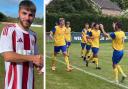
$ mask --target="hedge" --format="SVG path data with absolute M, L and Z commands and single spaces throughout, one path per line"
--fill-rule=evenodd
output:
M 103 16 L 97 15 L 91 14 L 93 15 L 87 14 L 71 14 L 55 13 L 47 13 L 46 16 L 46 31 L 48 32 L 55 26 L 55 22 L 58 21 L 58 18 L 63 17 L 64 17 L 66 21 L 70 21 L 71 23 L 71 27 L 73 32 L 80 32 L 83 27 L 84 27 L 84 23 L 88 22 L 90 25 L 92 22 L 101 23 L 104 25 L 104 26 L 107 32 L 109 32 L 113 31 L 112 26 L 113 21 L 120 21 L 123 25 L 123 27 L 122 27 L 124 31 L 128 31 L 128 19 L 120 17 Z

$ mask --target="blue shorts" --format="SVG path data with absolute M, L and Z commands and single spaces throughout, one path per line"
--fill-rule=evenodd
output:
M 90 50 L 91 49 L 91 45 L 86 45 L 86 50 Z
M 69 47 L 71 44 L 71 42 L 66 42 L 66 46 Z
M 84 50 L 86 43 L 81 43 L 82 50 L 83 48 Z
M 99 50 L 99 48 L 93 47 L 92 48 L 93 55 L 97 55 Z
M 60 49 L 63 53 L 66 52 L 66 47 L 67 49 L 66 45 L 62 46 L 54 46 L 54 52 L 58 53 L 59 51 L 60 53 Z
M 119 51 L 117 50 L 115 50 L 114 49 L 112 58 L 113 64 L 118 64 L 122 58 L 124 53 L 123 50 Z

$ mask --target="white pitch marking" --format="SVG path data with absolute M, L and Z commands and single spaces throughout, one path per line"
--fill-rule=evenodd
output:
M 128 86 L 127 86 L 120 84 L 115 83 L 112 81 L 100 76 L 90 72 L 84 70 L 78 67 L 72 65 L 72 67 L 87 74 L 95 77 L 105 81 L 119 86 L 123 88 L 128 89 Z M 65 65 L 67 65 L 65 63 L 59 60 L 56 60 L 59 62 Z M 46 55 L 47 58 L 53 58 L 51 57 Z

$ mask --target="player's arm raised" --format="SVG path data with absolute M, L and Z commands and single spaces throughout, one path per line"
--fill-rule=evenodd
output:
M 104 26 L 101 24 L 100 23 L 100 28 L 104 35 L 104 36 L 108 37 L 108 33 L 104 30 Z
M 53 37 L 53 33 L 54 32 L 50 31 L 50 35 L 49 35 L 52 40 L 55 39 Z
M 54 33 L 56 30 L 55 26 L 54 28 L 52 28 L 51 32 L 50 30 L 50 35 L 49 35 L 52 40 L 54 40 L 54 36 L 53 38 Z

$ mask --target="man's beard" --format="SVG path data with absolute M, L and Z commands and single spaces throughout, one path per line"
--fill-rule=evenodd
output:
M 25 28 L 25 29 L 29 29 L 30 26 L 31 26 L 32 22 L 29 21 L 26 24 L 22 20 L 20 20 L 20 23 L 23 26 L 23 28 Z M 28 24 L 26 25 L 26 24 Z

